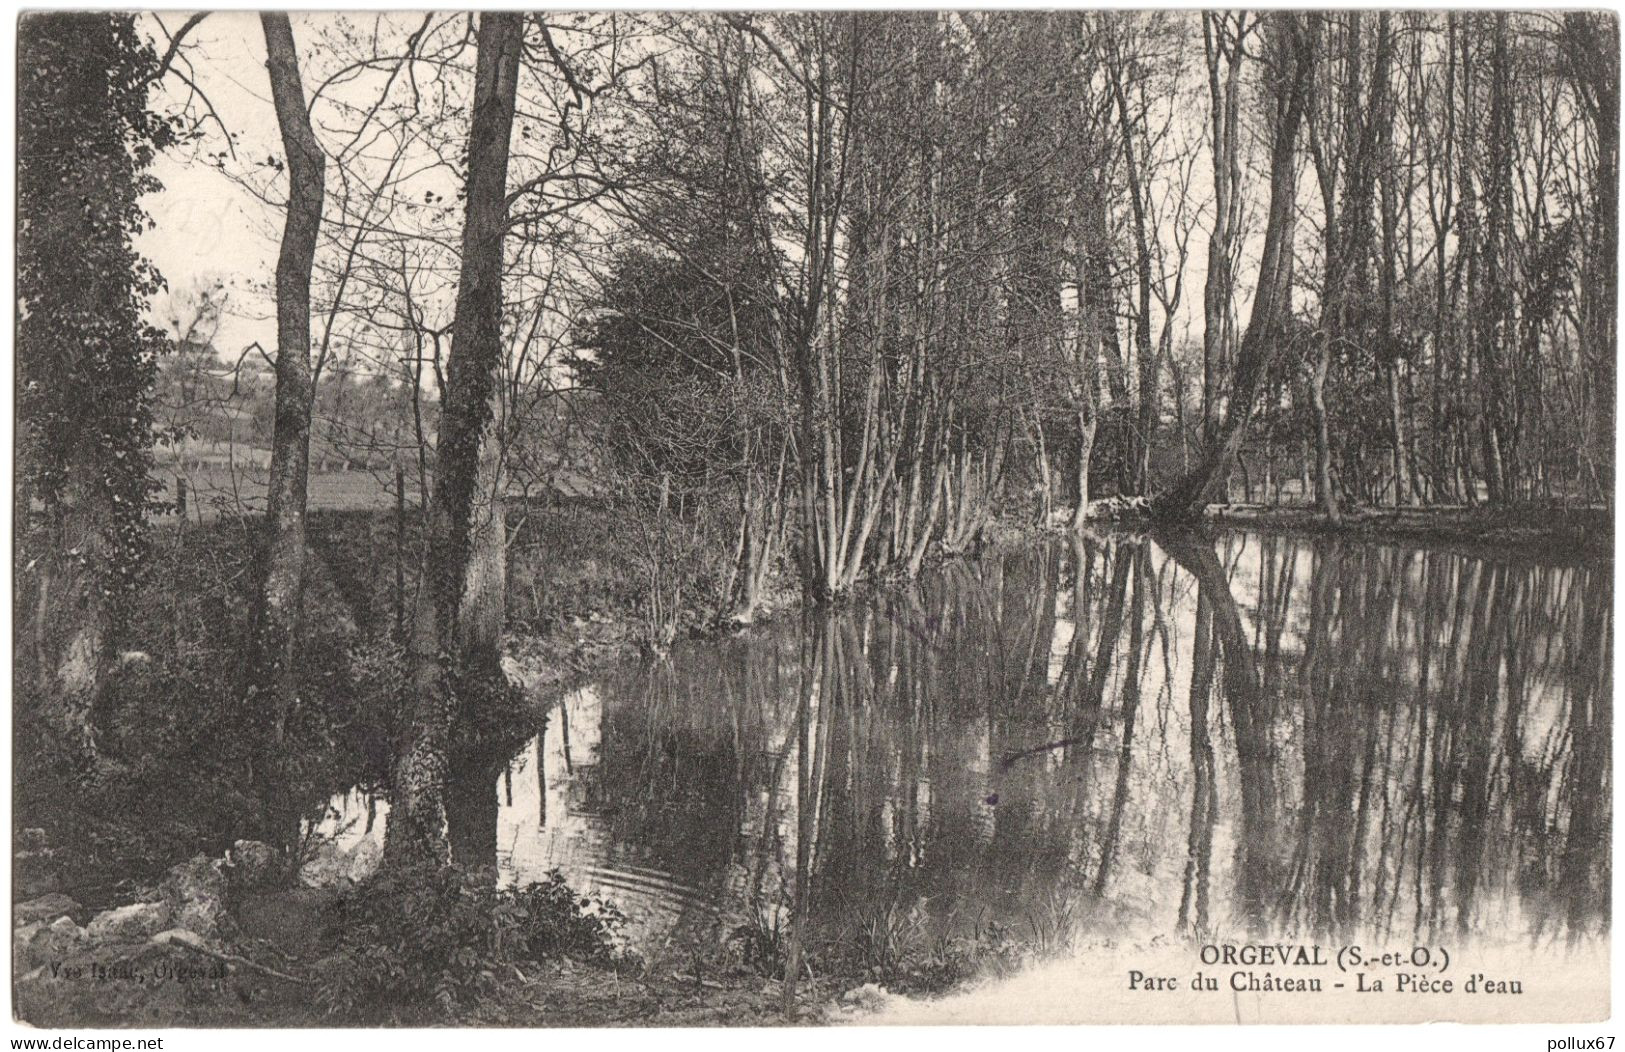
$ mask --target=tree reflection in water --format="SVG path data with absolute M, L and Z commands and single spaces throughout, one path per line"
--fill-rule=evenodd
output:
M 510 876 L 530 877 L 559 864 L 576 883 L 603 890 L 630 912 L 647 951 L 725 942 L 743 927 L 805 962 L 840 955 L 881 967 L 904 946 L 1000 926 L 1053 949 L 1077 937 L 1147 937 L 1160 933 L 1571 939 L 1605 933 L 1609 914 L 1611 569 L 1284 536 L 1186 534 L 1089 538 L 949 565 L 902 593 L 757 629 L 737 639 L 680 644 L 668 662 L 610 673 L 570 712 L 577 738 L 571 766 L 559 756 L 564 719 L 548 721 L 545 800 L 533 797 L 541 754 L 533 745 L 514 760 L 528 775 L 504 784 L 499 851 Z

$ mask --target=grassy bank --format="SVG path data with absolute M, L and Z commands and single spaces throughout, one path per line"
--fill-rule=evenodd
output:
M 951 994 L 983 980 L 1008 977 L 1057 953 L 1007 936 L 890 946 L 888 962 L 867 964 L 846 947 L 812 940 L 802 979 L 787 992 L 782 957 L 765 956 L 746 939 L 732 938 L 720 952 L 674 960 L 646 961 L 620 944 L 599 900 L 578 897 L 565 886 L 467 893 L 448 909 L 446 899 L 415 890 L 409 910 L 390 901 L 397 890 L 375 879 L 352 889 L 267 887 L 233 892 L 224 952 L 132 939 L 65 946 L 47 962 L 20 951 L 15 1009 L 19 1019 L 40 1026 L 205 1026 L 209 1027 L 402 1026 L 719 1026 L 811 1024 L 860 1019 L 898 995 L 919 999 Z M 357 910 L 370 917 L 360 940 L 353 938 Z M 552 904 L 540 911 L 515 906 L 540 897 Z M 537 948 L 532 932 L 550 936 Z
M 146 978 L 108 982 L 38 978 L 17 984 L 16 1017 L 37 1026 L 207 1027 L 478 1026 L 523 1027 L 678 1026 L 770 1026 L 826 1022 L 853 1013 L 855 997 L 842 997 L 851 987 L 827 978 L 799 984 L 793 1013 L 787 1013 L 782 982 L 752 976 L 698 975 L 602 966 L 565 957 L 495 968 L 475 1001 L 447 1008 L 430 1002 L 361 1018 L 327 1012 L 318 1001 L 311 981 L 280 979 L 238 964 L 221 977 L 205 974 L 213 962 L 190 953 L 131 947 L 113 960 L 104 954 L 65 957 L 64 968 L 79 968 L 88 976 L 93 965 Z M 315 969 L 318 960 L 265 958 L 286 975 Z M 298 914 L 284 915 L 285 924 L 305 924 Z

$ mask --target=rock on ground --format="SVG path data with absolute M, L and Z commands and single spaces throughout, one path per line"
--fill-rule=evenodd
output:
M 348 877 L 353 883 L 361 883 L 373 875 L 382 859 L 382 845 L 376 840 L 370 837 L 362 840 L 350 854 Z
M 349 860 L 344 852 L 334 843 L 330 841 L 319 845 L 312 857 L 301 866 L 299 873 L 299 879 L 302 885 L 313 888 L 332 886 L 348 875 Z
M 51 923 L 36 922 L 19 928 L 14 937 L 14 974 L 21 974 L 32 968 L 47 967 L 54 962 L 64 960 L 82 947 L 87 941 L 87 933 L 67 916 L 61 916 Z
M 58 892 L 16 904 L 13 909 L 14 924 L 21 926 L 34 922 L 46 922 L 67 914 L 75 913 L 80 907 L 79 903 L 66 894 Z
M 143 942 L 155 933 L 170 927 L 170 908 L 166 902 L 138 902 L 129 905 L 102 912 L 91 919 L 85 930 L 88 938 L 96 942 Z
M 867 983 L 847 991 L 840 998 L 841 1007 L 860 1012 L 875 1012 L 886 1006 L 891 996 L 885 988 L 873 983 Z
M 234 886 L 244 889 L 254 889 L 268 885 L 275 880 L 280 862 L 280 854 L 274 847 L 261 841 L 253 840 L 237 840 L 228 856 L 231 880 Z
M 347 882 L 359 883 L 370 877 L 377 868 L 382 855 L 382 843 L 374 837 L 366 836 L 350 848 L 341 848 L 337 843 L 329 841 L 320 845 L 313 856 L 299 870 L 300 883 L 307 888 L 328 888 Z
M 226 914 L 226 897 L 227 881 L 221 860 L 211 860 L 201 854 L 188 861 L 172 867 L 159 889 L 164 903 L 169 911 L 171 922 L 168 926 L 193 931 L 207 940 L 218 939 Z
M 64 957 L 75 950 L 86 941 L 86 932 L 69 917 L 61 916 L 44 928 L 32 942 L 31 949 L 39 963 Z

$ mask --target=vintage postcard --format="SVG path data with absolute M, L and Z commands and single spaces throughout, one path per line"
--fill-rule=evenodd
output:
M 1620 32 L 1613 11 L 1108 10 L 34 12 L 16 21 L 12 1020 L 19 1029 L 1185 1023 L 1601 1023 L 1610 1017 Z

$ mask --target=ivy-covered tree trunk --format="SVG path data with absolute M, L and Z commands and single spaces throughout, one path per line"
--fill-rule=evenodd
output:
M 37 563 L 34 635 L 38 695 L 44 703 L 46 720 L 69 751 L 84 758 L 97 753 L 93 716 L 94 703 L 107 663 L 111 640 L 111 608 L 105 600 L 102 578 L 106 567 L 116 561 L 113 510 L 93 485 L 94 464 L 82 462 L 70 465 L 67 480 L 46 506 L 46 527 L 40 540 L 50 552 Z
M 172 140 L 172 127 L 146 109 L 146 92 L 158 63 L 137 33 L 131 15 L 50 13 L 26 15 L 19 24 L 17 134 L 17 554 L 19 609 L 19 673 L 31 665 L 32 675 L 17 684 L 70 752 L 86 760 L 97 753 L 92 709 L 123 625 L 144 554 L 153 437 L 150 392 L 162 336 L 141 320 L 147 300 L 162 284 L 157 274 L 132 248 L 132 237 L 148 222 L 138 200 L 159 187 L 146 171 L 156 150 Z
M 386 866 L 450 862 L 456 841 L 458 859 L 472 862 L 488 838 L 494 850 L 494 826 L 484 818 L 495 805 L 495 777 L 485 784 L 489 807 L 480 788 L 509 686 L 500 664 L 503 523 L 493 406 L 503 362 L 501 337 L 503 244 L 507 223 L 506 182 L 523 24 L 520 14 L 487 12 L 480 16 L 460 274 L 428 515 L 422 584 L 408 643 L 409 678 L 405 728 L 392 770 L 392 807 L 385 845 Z
M 275 407 L 260 585 L 253 614 L 246 694 L 260 707 L 255 723 L 270 727 L 259 773 L 262 784 L 273 796 L 281 791 L 278 762 L 287 721 L 297 703 L 297 641 L 305 578 L 306 546 L 306 507 L 313 380 L 310 353 L 311 278 L 325 195 L 325 160 L 309 118 L 290 21 L 285 12 L 261 15 L 267 51 L 267 66 L 289 174 L 289 197 L 276 274 L 277 352 L 275 364 Z M 272 813 L 267 819 L 274 825 L 286 816 Z
M 505 426 L 500 398 L 493 394 L 490 404 L 490 419 L 482 437 L 477 472 L 469 508 L 469 553 L 457 617 L 457 635 L 453 643 L 458 719 L 448 759 L 446 792 L 447 834 L 453 859 L 466 866 L 493 866 L 496 852 L 497 778 L 532 728 L 512 719 L 512 687 L 501 666 L 500 640 L 505 618 L 507 532 L 503 457 Z

